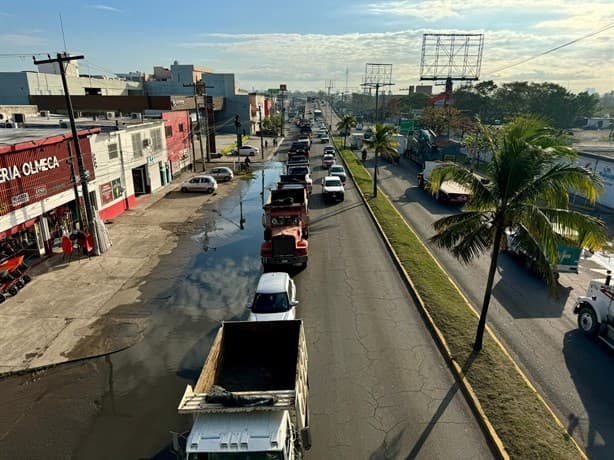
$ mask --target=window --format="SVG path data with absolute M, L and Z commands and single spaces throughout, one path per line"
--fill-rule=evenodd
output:
M 108 144 L 108 150 L 109 160 L 115 159 L 118 158 L 118 144 L 116 143 L 112 143 L 114 144 Z
M 143 145 L 141 137 L 141 133 L 136 133 L 131 135 L 132 141 L 132 146 L 134 157 L 142 157 L 143 155 Z
M 184 125 L 183 123 L 179 123 L 178 126 L 178 131 L 180 132 L 184 132 Z
M 172 137 L 173 133 L 172 126 L 166 126 L 165 129 L 165 134 L 166 138 Z
M 162 141 L 162 137 L 160 129 L 155 129 L 150 131 L 152 141 L 152 146 L 154 151 L 157 151 L 162 150 L 163 146 Z

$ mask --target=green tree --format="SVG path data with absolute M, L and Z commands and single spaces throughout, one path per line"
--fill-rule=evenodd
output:
M 374 163 L 374 177 L 373 181 L 374 185 L 373 192 L 373 197 L 377 197 L 377 185 L 378 163 L 378 157 L 382 156 L 387 159 L 392 160 L 398 160 L 399 156 L 396 149 L 398 143 L 390 137 L 395 134 L 394 127 L 380 123 L 377 123 L 374 130 L 371 130 L 372 134 L 370 138 L 363 140 L 363 145 L 373 149 L 375 162 Z
M 459 120 L 462 116 L 460 111 L 457 107 L 450 106 L 444 107 L 427 107 L 420 118 L 420 126 L 432 130 L 438 135 L 445 134 L 443 135 L 448 135 L 450 128 L 462 124 Z
M 346 149 L 346 143 L 347 135 L 351 130 L 351 128 L 355 127 L 357 123 L 356 118 L 352 115 L 344 115 L 342 119 L 337 123 L 336 128 L 340 131 L 342 131 L 344 135 L 344 139 L 343 148 Z
M 506 228 L 513 228 L 515 232 L 514 242 L 534 261 L 535 267 L 551 288 L 557 283 L 551 267 L 557 262 L 557 243 L 573 239 L 580 247 L 598 248 L 608 240 L 604 224 L 600 219 L 582 214 L 568 209 L 570 190 L 583 195 L 593 203 L 602 188 L 601 180 L 593 173 L 571 163 L 576 154 L 557 133 L 540 119 L 525 116 L 516 118 L 502 128 L 496 139 L 488 130 L 483 132 L 488 136 L 493 159 L 487 166 L 486 176 L 490 183 L 485 184 L 465 168 L 454 164 L 448 164 L 434 170 L 430 179 L 431 188 L 435 194 L 445 180 L 454 180 L 470 189 L 473 195 L 462 213 L 442 218 L 433 224 L 437 233 L 430 239 L 439 246 L 451 250 L 452 254 L 462 262 L 467 263 L 486 251 L 491 250 L 491 259 L 482 308 L 473 350 L 481 351 L 486 320 L 501 243 Z

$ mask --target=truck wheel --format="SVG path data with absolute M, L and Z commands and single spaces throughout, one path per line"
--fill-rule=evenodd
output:
M 594 311 L 591 307 L 587 306 L 583 306 L 580 310 L 578 314 L 578 327 L 587 335 L 593 336 L 596 335 L 599 325 Z

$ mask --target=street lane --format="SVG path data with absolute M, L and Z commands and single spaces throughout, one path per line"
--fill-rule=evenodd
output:
M 425 326 L 412 299 L 399 276 L 352 183 L 347 181 L 345 202 L 327 206 L 321 201 L 320 186 L 315 186 L 311 200 L 310 255 L 309 268 L 295 277 L 300 298 L 299 314 L 304 318 L 310 358 L 311 416 L 314 443 L 307 458 L 493 458 L 480 429 Z M 311 162 L 315 182 L 325 174 L 319 167 L 323 143 L 312 145 Z

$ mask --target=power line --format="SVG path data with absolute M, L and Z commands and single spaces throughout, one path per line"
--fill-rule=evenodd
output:
M 515 67 L 543 56 L 554 52 L 571 45 L 590 37 L 597 35 L 614 27 L 614 23 L 610 23 L 612 24 L 607 25 L 596 31 L 590 33 L 583 36 L 560 45 L 538 54 L 513 64 L 488 72 L 488 74 L 498 73 L 499 72 Z

